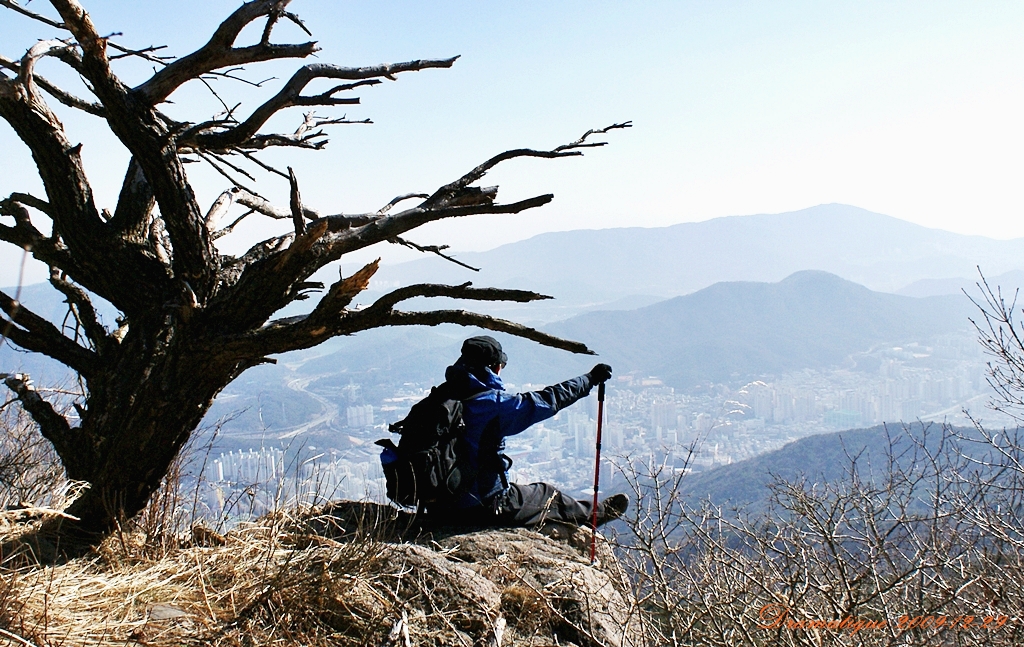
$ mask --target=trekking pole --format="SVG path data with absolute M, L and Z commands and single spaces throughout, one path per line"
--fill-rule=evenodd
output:
M 598 501 L 602 429 L 603 411 L 605 396 L 605 382 L 599 383 L 598 394 L 598 408 L 596 446 L 595 472 L 594 485 L 594 494 L 592 514 L 592 537 L 590 553 L 590 561 L 592 565 L 595 561 L 596 547 L 596 533 L 598 509 Z

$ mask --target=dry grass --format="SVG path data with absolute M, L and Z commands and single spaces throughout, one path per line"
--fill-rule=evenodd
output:
M 364 644 L 368 636 L 386 635 L 401 610 L 387 580 L 388 545 L 379 539 L 390 529 L 386 519 L 353 520 L 343 529 L 332 514 L 306 508 L 279 512 L 241 524 L 223 536 L 202 526 L 189 527 L 194 516 L 192 491 L 182 490 L 182 463 L 177 462 L 145 511 L 101 544 L 92 555 L 50 567 L 27 563 L 30 551 L 4 555 L 0 569 L 0 644 L 40 647 L 142 644 L 149 645 Z M 59 516 L 81 490 L 81 484 L 67 482 L 48 445 L 22 415 L 9 407 L 0 421 L 0 543 L 7 544 L 29 533 L 48 517 Z
M 381 519 L 387 507 L 354 503 L 291 514 L 276 512 L 222 535 L 200 526 L 172 546 L 166 537 L 149 537 L 140 529 L 109 537 L 91 556 L 56 565 L 0 570 L 0 644 L 41 647 L 119 645 L 212 645 L 216 646 L 404 644 L 405 634 L 413 644 L 470 645 L 501 621 L 497 590 L 488 598 L 489 582 L 472 579 L 472 572 L 427 546 L 397 541 L 404 527 L 395 518 Z M 388 642 L 388 635 L 397 632 L 398 642 Z
M 188 542 L 156 558 L 150 557 L 141 533 L 109 538 L 91 559 L 79 559 L 57 566 L 27 568 L 4 573 L 1 627 L 35 645 L 101 645 L 135 643 L 150 645 L 208 644 L 221 645 L 308 644 L 362 644 L 367 636 L 388 631 L 384 618 L 394 611 L 395 600 L 382 580 L 387 546 L 368 537 L 346 542 L 292 533 L 293 519 L 278 515 L 239 527 L 223 536 L 222 545 L 204 546 Z
M 0 501 L 4 506 L 41 507 L 60 509 L 65 502 L 67 493 L 64 472 L 51 444 L 40 435 L 36 426 L 21 408 L 8 403 L 0 408 Z

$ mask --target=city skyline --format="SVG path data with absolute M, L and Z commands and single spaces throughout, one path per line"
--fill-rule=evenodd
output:
M 1012 421 L 987 408 L 989 393 L 982 350 L 970 336 L 946 335 L 898 346 L 883 346 L 858 355 L 857 363 L 825 370 L 803 370 L 734 384 L 708 383 L 690 390 L 667 387 L 656 377 L 634 371 L 612 377 L 606 405 L 602 471 L 610 485 L 625 460 L 656 460 L 676 469 L 704 471 L 760 456 L 808 436 L 886 424 L 896 427 L 920 421 L 969 427 L 975 420 L 995 427 Z M 366 400 L 352 384 L 340 387 L 324 383 L 315 392 L 321 400 L 341 403 L 350 399 L 349 406 L 339 405 L 333 418 L 320 418 L 315 428 L 302 421 L 297 427 L 309 435 L 297 437 L 291 427 L 266 429 L 260 447 L 243 447 L 244 440 L 228 446 L 213 459 L 205 476 L 209 505 L 237 502 L 237 494 L 257 486 L 260 501 L 273 502 L 285 494 L 310 503 L 327 490 L 335 497 L 384 501 L 375 440 L 388 435 L 387 424 L 401 419 L 412 404 L 427 394 L 430 384 L 406 384 L 379 400 Z M 508 440 L 507 454 L 513 459 L 512 478 L 522 482 L 545 480 L 582 496 L 592 476 L 597 409 L 594 395 Z M 508 385 L 512 391 L 539 389 L 541 385 Z M 230 442 L 230 428 L 220 436 L 221 442 Z

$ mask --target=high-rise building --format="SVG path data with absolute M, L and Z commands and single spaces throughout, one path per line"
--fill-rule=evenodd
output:
M 346 408 L 346 414 L 347 426 L 355 428 L 372 426 L 374 422 L 373 411 L 373 406 L 368 404 L 360 406 L 351 406 Z
M 675 429 L 677 424 L 677 409 L 675 401 L 659 401 L 652 404 L 651 409 L 651 424 L 652 428 Z
M 714 424 L 713 418 L 708 413 L 699 413 L 695 419 L 695 427 L 697 432 L 704 433 L 710 431 Z
M 592 453 L 591 448 L 596 440 L 596 426 L 585 412 L 577 409 L 570 408 L 564 411 L 568 437 L 572 439 L 573 445 L 573 454 L 578 457 Z

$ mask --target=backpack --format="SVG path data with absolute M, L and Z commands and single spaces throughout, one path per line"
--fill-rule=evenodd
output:
M 421 508 L 430 504 L 454 500 L 468 489 L 475 476 L 465 461 L 460 459 L 466 426 L 463 417 L 462 401 L 446 398 L 441 389 L 434 387 L 428 396 L 413 406 L 406 418 L 389 426 L 389 432 L 401 434 L 397 447 L 391 439 L 382 439 L 374 443 L 382 447 L 381 461 L 386 481 L 387 497 L 400 506 Z

